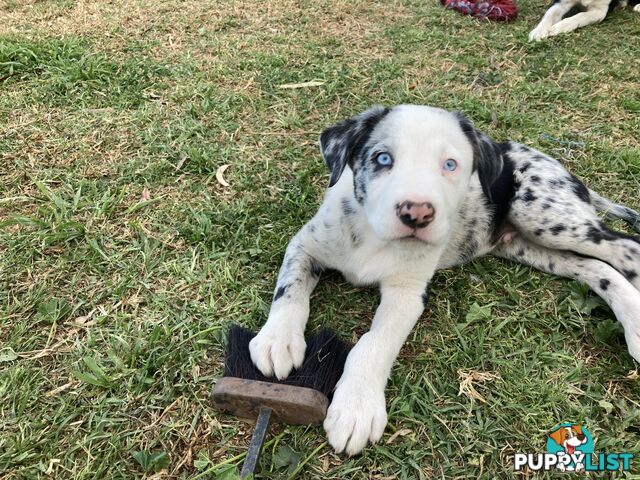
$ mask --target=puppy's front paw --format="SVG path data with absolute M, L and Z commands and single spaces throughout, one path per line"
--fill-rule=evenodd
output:
M 636 5 L 633 8 L 633 9 L 635 12 L 639 12 L 640 14 L 640 4 Z
M 251 358 L 258 369 L 266 376 L 275 376 L 279 379 L 285 379 L 294 367 L 298 368 L 302 365 L 305 355 L 306 345 L 303 332 L 298 332 L 287 326 L 267 322 L 255 337 L 250 342 L 249 347 Z
M 387 422 L 387 416 L 384 395 L 384 387 L 380 388 L 372 385 L 363 378 L 356 379 L 345 377 L 339 382 L 323 425 L 328 437 L 328 441 L 338 453 L 345 451 L 350 456 L 358 454 L 370 442 L 374 445 L 381 437 Z
M 529 41 L 540 41 L 550 36 L 550 28 L 547 27 L 542 25 L 538 25 L 535 29 L 530 32 L 529 37 Z

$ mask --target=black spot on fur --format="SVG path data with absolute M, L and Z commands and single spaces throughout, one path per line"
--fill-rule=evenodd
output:
M 544 231 L 544 229 L 538 229 L 534 231 L 534 235 L 539 236 L 541 236 Z
M 545 210 L 549 209 L 552 206 L 549 203 L 545 203 L 542 205 L 542 209 Z
M 421 296 L 422 302 L 424 307 L 426 307 L 428 303 L 429 298 L 428 285 L 425 289 L 424 293 Z
M 531 166 L 531 163 L 527 162 L 525 162 L 519 169 L 519 170 L 521 173 L 525 173 Z
M 541 178 L 540 177 L 536 175 L 532 175 L 530 178 L 530 181 L 535 184 L 539 184 L 541 182 Z
M 548 266 L 549 271 L 553 273 L 555 270 L 555 264 L 554 262 L 550 262 Z
M 563 231 L 566 230 L 566 226 L 562 224 L 557 224 L 549 229 L 550 232 L 555 236 L 556 236 Z
M 309 227 L 311 233 L 315 233 L 316 228 L 315 225 L 311 224 Z
M 606 291 L 611 283 L 610 280 L 606 279 L 602 278 L 604 279 L 600 279 L 600 288 L 604 291 Z
M 538 162 L 547 162 L 552 161 L 550 158 L 540 153 L 534 152 L 530 149 L 526 150 L 529 155 L 531 155 L 531 158 L 537 161 Z
M 565 186 L 565 181 L 561 179 L 553 179 L 549 181 L 549 184 L 553 187 L 561 187 Z
M 354 245 L 360 242 L 358 241 L 360 240 L 358 236 L 355 232 L 352 231 L 351 234 L 351 238 L 352 242 Z
M 356 212 L 351 203 L 350 199 L 345 197 L 346 198 L 343 198 L 341 202 L 342 206 L 342 210 L 345 216 L 350 216 L 356 213 Z
M 311 259 L 310 261 L 311 273 L 315 278 L 318 278 L 324 270 L 324 268 L 315 259 Z
M 354 191 L 356 199 L 358 203 L 363 204 L 366 196 L 367 190 L 366 181 L 364 177 L 360 174 L 362 170 L 358 169 L 358 171 L 354 175 L 353 179 Z
M 279 299 L 285 294 L 287 289 L 290 286 L 288 285 L 283 285 L 285 286 L 280 286 L 276 291 L 273 298 L 273 302 L 277 301 Z
M 586 226 L 588 226 L 586 235 L 588 240 L 590 240 L 594 243 L 599 245 L 603 240 L 607 241 L 620 240 L 618 239 L 635 240 L 632 236 L 625 233 L 615 232 L 613 230 L 609 230 L 605 224 L 601 222 L 599 225 L 594 225 L 587 222 Z
M 529 188 L 527 188 L 521 198 L 526 203 L 530 203 L 536 200 L 537 198 L 533 193 L 533 191 Z
M 573 175 L 569 174 L 568 180 L 571 185 L 574 192 L 579 199 L 586 203 L 590 203 L 590 195 L 588 190 L 584 184 L 577 178 Z
M 525 254 L 525 250 L 524 248 L 520 248 L 517 252 L 517 254 L 516 252 L 517 257 L 523 257 Z
M 634 270 L 626 269 L 622 271 L 622 272 L 629 281 L 633 281 L 638 275 L 636 271 Z

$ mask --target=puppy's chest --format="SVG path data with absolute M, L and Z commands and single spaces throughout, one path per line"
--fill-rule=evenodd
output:
M 421 276 L 428 276 L 433 270 L 439 254 L 434 252 L 428 252 L 422 245 L 388 245 L 382 246 L 374 242 L 353 246 L 347 250 L 333 251 L 329 259 L 330 267 L 340 271 L 349 282 L 355 285 L 368 285 L 377 283 L 386 278 L 402 275 Z

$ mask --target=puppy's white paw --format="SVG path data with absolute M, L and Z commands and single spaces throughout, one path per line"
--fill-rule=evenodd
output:
M 375 443 L 382 437 L 387 421 L 387 417 L 384 394 L 384 387 L 380 388 L 372 385 L 363 378 L 343 377 L 338 384 L 323 425 L 328 437 L 329 442 L 337 453 L 345 452 L 350 456 L 360 453 L 368 442 Z
M 569 23 L 559 22 L 551 27 L 549 30 L 549 37 L 571 32 L 577 28 Z
M 550 28 L 546 26 L 542 25 L 538 25 L 535 29 L 530 32 L 529 37 L 529 41 L 540 41 L 550 36 Z
M 635 12 L 639 12 L 640 14 L 640 4 L 636 5 L 633 8 L 633 9 Z
M 251 358 L 258 369 L 266 376 L 275 375 L 279 379 L 285 379 L 294 367 L 299 368 L 303 363 L 306 347 L 304 332 L 299 332 L 279 322 L 267 322 L 254 338 L 250 341 L 249 347 Z

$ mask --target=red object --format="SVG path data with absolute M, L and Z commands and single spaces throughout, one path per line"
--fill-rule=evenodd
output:
M 499 21 L 507 21 L 514 20 L 517 16 L 518 12 L 518 8 L 514 0 L 440 0 L 441 4 L 446 8 L 455 10 L 461 13 L 471 15 L 476 17 Z

